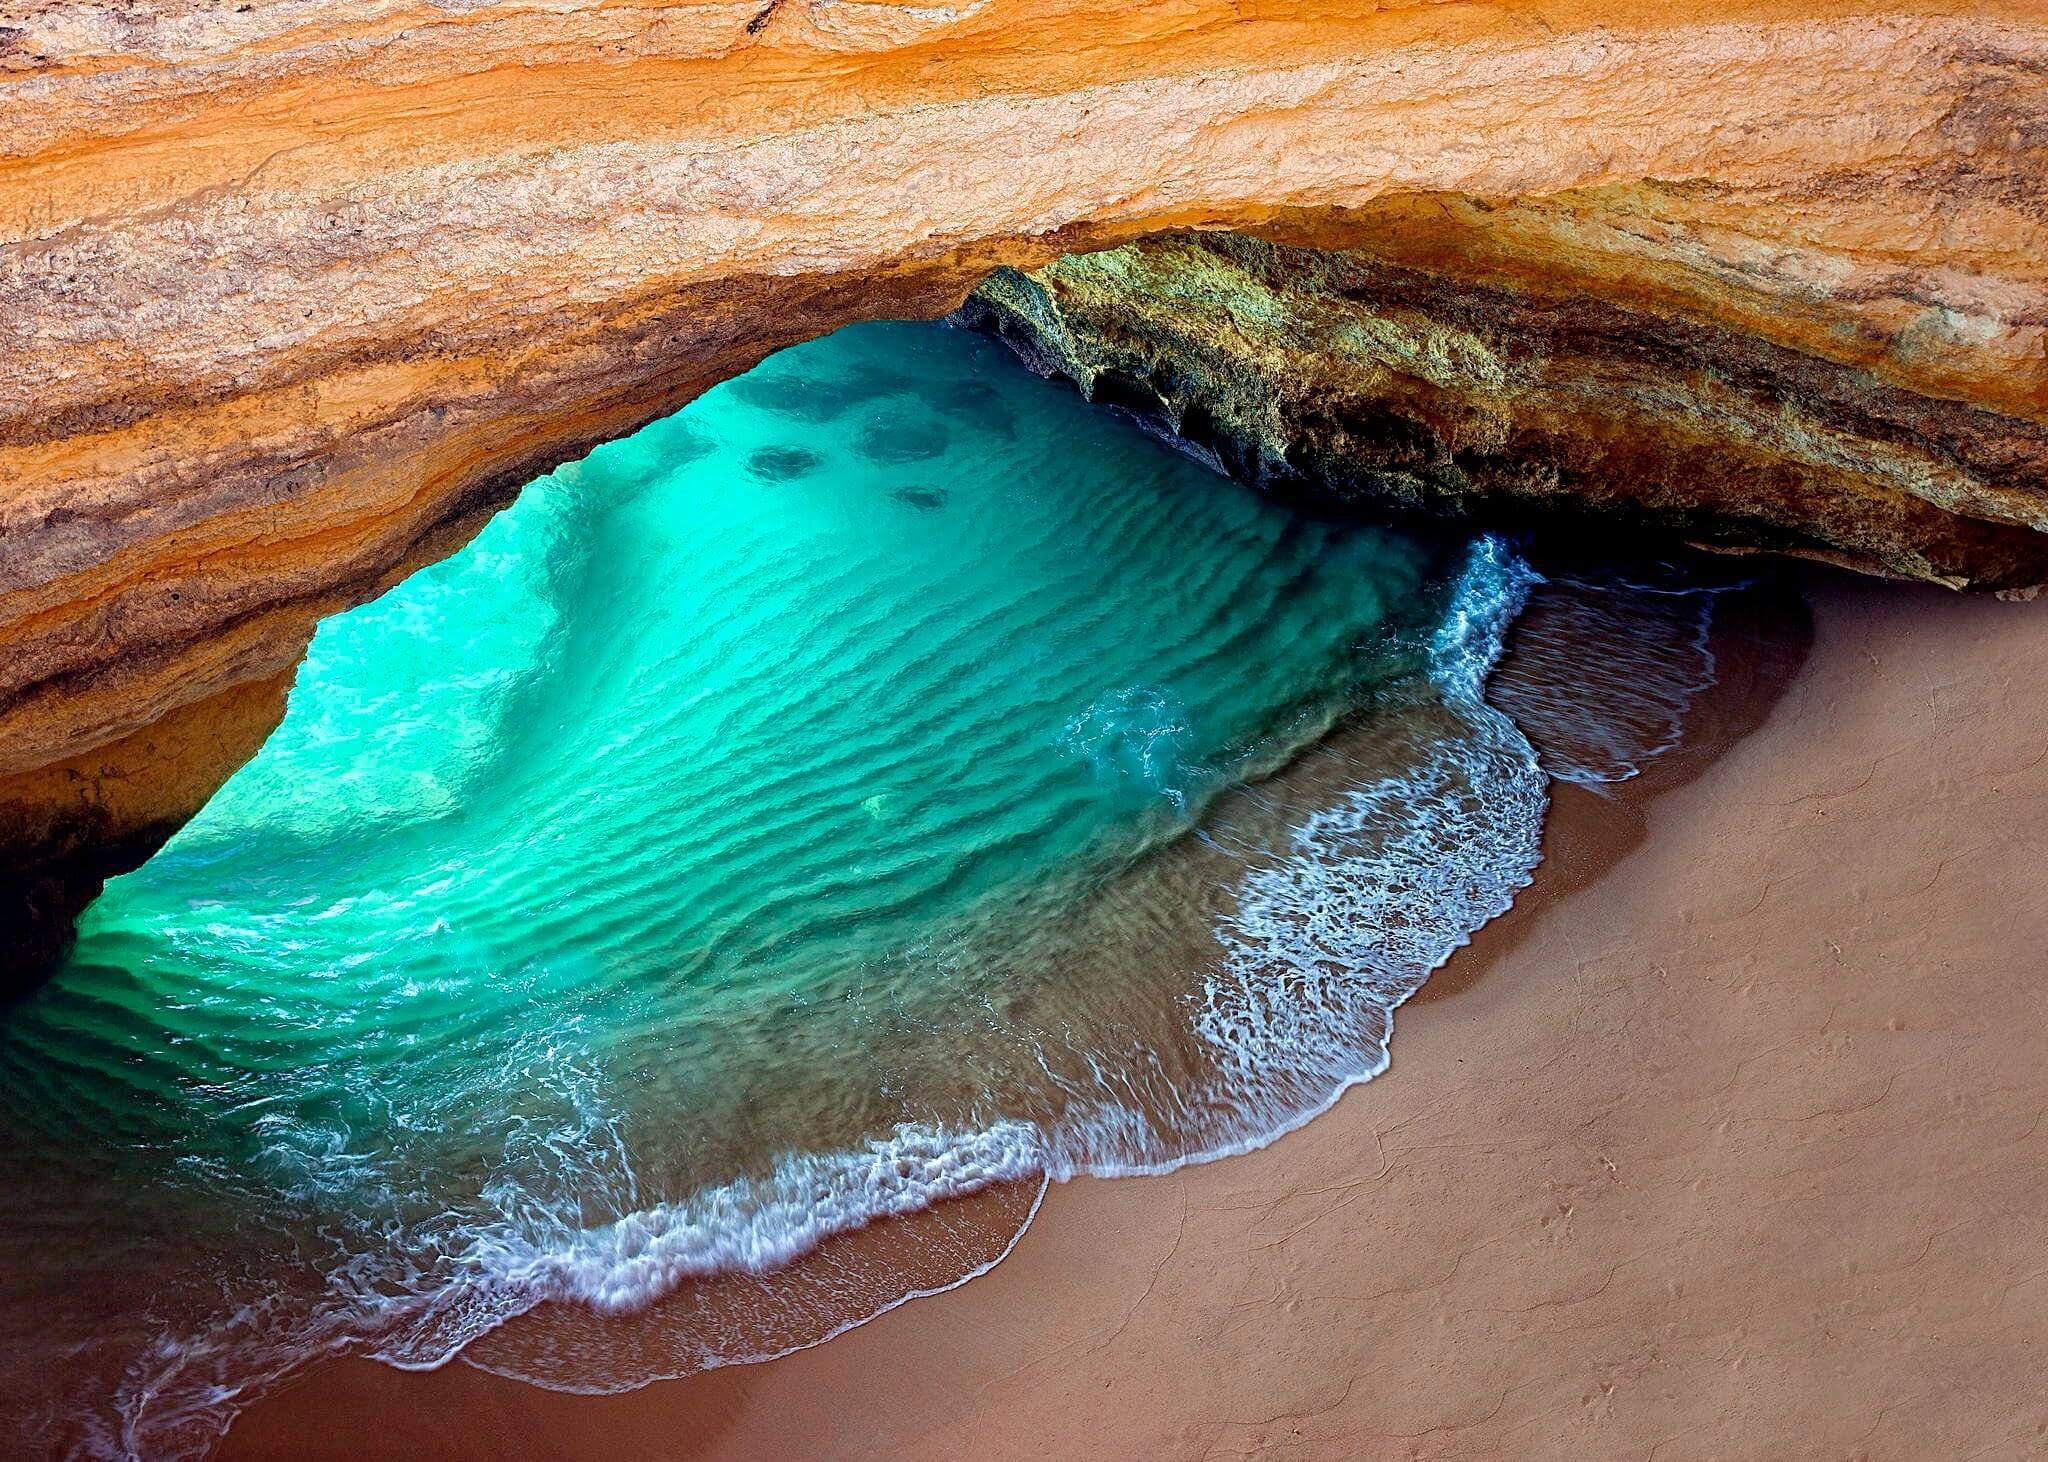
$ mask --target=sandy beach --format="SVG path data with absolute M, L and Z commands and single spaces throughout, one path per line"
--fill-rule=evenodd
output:
M 326 1366 L 244 1414 L 223 1449 L 241 1458 L 984 1457 L 2023 1457 L 2047 1449 L 2048 1062 L 2042 1060 L 2048 902 L 2048 609 L 1818 575 L 1808 584 L 1812 632 L 1781 626 L 1723 681 L 1704 732 L 1620 799 L 1560 788 L 1537 886 L 1401 1012 L 1390 1072 L 1267 1150 L 1164 1177 L 1058 1185 L 1009 1260 L 966 1287 L 907 1305 L 818 1349 L 609 1397 L 558 1396 L 456 1364 L 420 1375 L 355 1361 Z

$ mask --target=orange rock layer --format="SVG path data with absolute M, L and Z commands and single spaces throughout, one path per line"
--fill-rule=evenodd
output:
M 264 0 L 229 8 L 187 0 L 19 0 L 0 10 L 0 856 L 0 952 L 44 962 L 97 879 L 142 857 L 259 744 L 315 622 L 449 550 L 534 472 L 668 411 L 773 349 L 859 318 L 942 313 L 998 263 L 1027 266 L 1175 228 L 1229 228 L 1354 247 L 1367 229 L 1388 259 L 1499 292 L 1567 292 L 1647 319 L 1747 336 L 1889 389 L 2037 428 L 2048 422 L 2048 20 L 2036 0 L 1718 0 L 1332 4 L 1311 0 L 745 0 L 741 5 L 662 0 Z M 2021 459 L 1994 511 L 2034 531 L 2044 507 Z

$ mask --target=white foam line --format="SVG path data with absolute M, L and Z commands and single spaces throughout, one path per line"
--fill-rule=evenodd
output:
M 950 1292 L 988 1273 L 1011 1256 L 1038 1215 L 1052 1180 L 1041 1170 L 1034 1199 L 1016 1229 L 998 1253 L 948 1283 L 910 1290 L 866 1315 L 844 1322 L 818 1337 L 775 1349 L 721 1356 L 707 1362 L 699 1369 L 707 1371 L 738 1365 L 764 1363 L 822 1345 L 912 1302 Z M 675 1375 L 654 1375 L 612 1388 L 565 1386 L 549 1386 L 566 1394 L 599 1395 L 626 1393 L 663 1380 L 680 1379 Z M 508 1374 L 514 1379 L 523 1378 L 498 1370 L 470 1357 L 465 1350 L 457 1353 L 464 1363 L 492 1374 Z M 403 1366 L 399 1369 L 437 1369 L 455 1354 L 427 1366 Z
M 1421 766 L 1360 788 L 1303 822 L 1289 854 L 1246 877 L 1237 913 L 1226 923 L 1224 964 L 1210 980 L 1196 1026 L 1222 1060 L 1218 1087 L 1185 1095 L 1230 1115 L 1200 1146 L 1144 1157 L 1163 1137 L 1132 1109 L 1110 1100 L 1081 1106 L 1050 1131 L 1014 1118 L 963 1131 L 909 1122 L 853 1151 L 784 1155 L 764 1178 L 735 1180 L 586 1229 L 563 1221 L 520 1222 L 518 1203 L 452 1251 L 453 1273 L 428 1290 L 371 1299 L 407 1323 L 375 1355 L 400 1369 L 433 1370 L 459 1355 L 472 1340 L 547 1300 L 582 1303 L 603 1314 L 643 1309 L 691 1278 L 774 1271 L 834 1236 L 1010 1181 L 1039 1180 L 1029 1214 L 999 1254 L 948 1284 L 909 1292 L 818 1339 L 772 1351 L 713 1357 L 698 1368 L 768 1359 L 830 1339 L 913 1300 L 954 1289 L 1006 1259 L 1038 1212 L 1049 1182 L 1079 1175 L 1156 1175 L 1257 1150 L 1296 1130 L 1387 1069 L 1393 1012 L 1531 880 L 1546 785 L 1531 746 L 1480 694 L 1536 575 L 1499 538 L 1476 542 L 1430 650 L 1433 677 L 1474 735 L 1436 746 Z M 131 1392 L 126 1442 L 140 1441 L 145 1413 L 186 1359 L 213 1352 L 213 1336 Z M 357 1313 L 306 1337 L 305 1359 L 364 1338 Z M 191 1404 L 231 1415 L 249 1392 L 238 1386 Z M 1097 1092 L 1130 1088 L 1129 1073 L 1096 1065 Z M 1360 1049 L 1357 1016 L 1379 1012 L 1381 1038 Z M 662 1377 L 645 1374 L 617 1389 L 631 1389 Z M 194 1420 L 173 1405 L 172 1427 Z
M 764 1180 L 743 1179 L 625 1215 L 607 1224 L 536 1238 L 506 1230 L 476 1236 L 467 1264 L 520 1295 L 519 1313 L 545 1300 L 580 1302 L 604 1314 L 642 1310 L 691 1278 L 777 1270 L 832 1237 L 1002 1183 L 1036 1177 L 1044 1184 L 1080 1176 L 1156 1175 L 1261 1149 L 1331 1109 L 1345 1093 L 1385 1072 L 1390 1060 L 1384 1038 L 1365 1051 L 1318 1021 L 1344 1026 L 1368 1005 L 1382 1009 L 1389 1037 L 1395 1010 L 1530 881 L 1543 802 L 1533 752 L 1507 721 L 1476 699 L 1536 575 L 1498 538 L 1476 543 L 1432 648 L 1432 663 L 1449 696 L 1473 720 L 1474 741 L 1441 748 L 1423 766 L 1362 788 L 1303 823 L 1290 859 L 1251 877 L 1248 895 L 1266 899 L 1265 922 L 1243 912 L 1225 932 L 1233 991 L 1211 979 L 1202 1033 L 1223 1058 L 1228 1085 L 1207 1097 L 1247 1121 L 1241 1131 L 1147 1160 L 1130 1150 L 1160 1137 L 1135 1111 L 1107 1101 L 1070 1115 L 1053 1133 L 1015 1119 L 961 1132 L 909 1123 L 852 1151 L 784 1155 Z M 1474 826 L 1478 857 L 1448 871 L 1422 842 L 1442 831 L 1446 797 L 1504 817 L 1503 826 L 1529 836 L 1524 850 L 1498 848 Z M 1418 935 L 1391 937 L 1404 921 L 1371 917 L 1375 902 L 1392 908 L 1414 884 L 1386 873 L 1389 862 L 1424 880 L 1441 875 Z M 1533 793 L 1492 799 L 1484 785 L 1460 792 L 1459 779 L 1508 760 L 1526 767 Z M 1407 814 L 1394 847 L 1349 856 L 1341 845 L 1383 823 L 1389 809 Z M 1333 950 L 1326 942 L 1332 923 L 1357 926 L 1358 939 Z M 1271 972 L 1289 965 L 1300 980 L 1272 999 Z M 1285 1086 L 1320 1079 L 1324 1092 L 1310 1101 Z M 1320 929 L 1287 924 L 1305 911 L 1330 915 Z M 443 1365 L 460 1347 L 417 1367 Z
M 1255 1090 L 1274 1057 L 1294 1058 L 1284 1077 L 1312 1080 L 1315 1066 L 1334 1076 L 1322 1097 L 1304 1104 L 1275 1093 L 1255 1129 L 1150 1161 L 1087 1155 L 1093 1133 L 1156 1136 L 1130 1110 L 1101 1104 L 1049 1134 L 1029 1122 L 1005 1121 L 974 1132 L 907 1124 L 853 1152 L 785 1155 L 765 1180 L 740 1180 L 543 1242 L 512 1234 L 480 1235 L 469 1257 L 480 1268 L 533 1300 L 574 1300 L 611 1314 L 645 1307 L 690 1278 L 780 1268 L 833 1236 L 1011 1180 L 1155 1175 L 1258 1150 L 1329 1110 L 1347 1091 L 1384 1073 L 1390 1060 L 1383 1040 L 1370 1053 L 1307 1045 L 1305 1027 L 1234 1039 L 1216 1025 L 1206 1033 L 1234 1073 Z M 1475 719 L 1481 757 L 1520 752 L 1538 786 L 1533 753 L 1505 719 L 1477 700 L 1514 617 L 1539 577 L 1502 540 L 1488 537 L 1475 544 L 1432 649 L 1432 663 L 1448 695 Z M 1239 928 L 1241 977 L 1289 958 L 1334 964 L 1334 993 L 1382 1005 L 1391 1032 L 1392 1013 L 1528 883 L 1534 865 L 1534 837 L 1517 872 L 1512 851 L 1482 846 L 1479 863 L 1505 875 L 1451 905 L 1463 915 L 1446 926 L 1426 921 L 1435 937 L 1408 962 L 1368 972 L 1376 949 L 1286 951 L 1286 931 Z M 1416 810 L 1408 830 L 1418 837 L 1434 829 L 1442 809 L 1422 793 L 1422 783 L 1454 778 L 1442 748 L 1425 767 L 1364 787 L 1303 825 L 1291 861 L 1265 874 L 1268 893 L 1286 914 L 1289 878 L 1298 914 L 1307 883 L 1372 863 L 1371 877 L 1383 871 L 1384 856 L 1347 859 L 1329 840 L 1356 835 L 1375 814 L 1399 802 Z M 1381 927 L 1348 902 L 1342 912 L 1366 928 L 1366 940 Z M 1540 792 L 1519 807 L 1520 820 L 1541 819 Z M 1207 1017 L 1220 1022 L 1213 981 Z M 1297 1019 L 1334 1012 L 1281 1009 Z M 1364 888 L 1342 887 L 1339 900 Z M 1351 1069 L 1334 1073 L 1348 1054 Z
M 679 1203 L 661 1203 L 547 1244 L 513 1233 L 481 1233 L 471 1248 L 467 1261 L 516 1290 L 542 1299 L 579 1301 L 604 1314 L 642 1309 L 690 1279 L 730 1273 L 765 1273 L 781 1267 L 833 1237 L 876 1221 L 922 1211 L 948 1199 L 969 1196 L 996 1184 L 1042 1175 L 1046 1168 L 1043 1140 L 1035 1124 L 1005 1120 L 978 1131 L 958 1131 L 908 1122 L 852 1151 L 784 1156 L 765 1180 L 743 1179 L 703 1190 Z

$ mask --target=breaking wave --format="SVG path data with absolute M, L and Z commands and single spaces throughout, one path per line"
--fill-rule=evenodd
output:
M 1263 1146 L 1386 1069 L 1396 1010 L 1532 880 L 1552 777 L 1611 782 L 1667 749 L 1712 668 L 1709 594 L 1540 577 L 1505 540 L 1471 542 L 1448 586 L 1439 550 L 1284 523 L 1184 482 L 1126 484 L 1117 524 L 1084 492 L 1000 524 L 996 473 L 963 467 L 948 494 L 895 477 L 949 449 L 933 424 L 898 442 L 871 421 L 854 506 L 825 498 L 825 471 L 758 423 L 856 408 L 909 337 L 869 336 L 843 406 L 820 379 L 766 371 L 729 386 L 731 443 L 710 446 L 680 417 L 616 448 L 658 458 L 683 526 L 697 535 L 724 451 L 781 498 L 747 500 L 719 541 L 757 546 L 763 606 L 720 593 L 637 663 L 620 651 L 621 621 L 674 608 L 664 584 L 642 610 L 616 584 L 645 524 L 567 532 L 594 485 L 566 471 L 480 543 L 532 538 L 473 580 L 425 576 L 401 605 L 432 662 L 441 629 L 497 591 L 516 602 L 475 663 L 426 687 L 432 717 L 393 716 L 421 687 L 383 682 L 287 729 L 211 813 L 222 836 L 163 877 L 170 942 L 222 940 L 220 991 L 254 992 L 249 1019 L 208 1025 L 115 964 L 147 941 L 118 923 L 95 943 L 109 963 L 43 1012 L 49 1048 L 99 1055 L 185 1023 L 205 1063 L 137 1107 L 218 1114 L 249 1141 L 178 1156 L 176 1181 L 242 1222 L 222 1242 L 241 1268 L 172 1287 L 157 1337 L 122 1363 L 111 1406 L 36 1424 L 94 1455 L 202 1455 L 248 1402 L 317 1358 L 360 1354 L 406 1369 L 462 1361 L 561 1390 L 603 1391 L 787 1352 L 984 1271 L 1010 1252 L 1050 1181 L 1159 1172 Z M 522 777 L 562 776 L 564 725 L 618 783 L 590 870 L 554 855 L 502 874 L 445 851 L 477 786 L 508 800 L 502 848 L 532 835 L 518 810 L 558 806 L 573 777 L 511 802 Z M 220 863 L 285 817 L 291 847 L 424 848 L 401 881 L 273 899 L 256 919 L 207 921 Z M 865 743 L 781 700 L 763 639 L 773 591 L 814 614 L 786 652 L 881 729 Z M 459 880 L 475 919 L 426 919 L 400 958 L 375 961 L 330 932 L 311 978 L 280 963 L 319 922 L 445 908 Z M 904 588 L 905 566 L 958 550 L 951 513 L 1035 554 L 1032 579 Z M 678 744 L 691 734 L 760 751 L 747 776 L 662 802 Z M 718 868 L 804 865 L 786 887 L 708 876 L 682 893 L 669 860 L 690 836 L 713 846 Z M 652 957 L 633 947 L 628 893 L 676 916 L 728 911 Z M 1130 560 L 1160 537 L 1154 515 L 1211 512 L 1216 554 Z M 1645 614 L 1661 629 L 1654 673 L 1577 653 L 1589 636 L 1638 640 Z M 1053 407 L 973 398 L 956 415 L 1001 444 L 1038 441 L 1001 415 Z M 1266 671 L 1261 714 L 1228 722 L 1238 662 Z M 1148 641 L 1098 602 L 1122 582 L 1140 584 Z M 816 539 L 869 557 L 803 559 L 783 541 L 812 512 Z M 510 958 L 530 908 L 563 952 Z M 786 987 L 766 982 L 798 919 L 810 943 Z M 79 1060 L 45 1105 L 114 1086 Z M 293 796 L 341 747 L 355 758 L 318 800 Z M 997 859 L 1038 839 L 1054 850 L 1017 879 Z M 66 1120 L 115 1129 L 124 1112 L 102 1096 Z M 1032 822 L 1014 816 L 1019 767 L 1038 777 Z M 446 1084 L 395 1080 L 427 1048 Z M 264 975 L 288 975 L 304 1019 L 264 991 Z M 978 824 L 987 835 L 942 864 L 943 840 Z M 1030 664 L 1003 659 L 1040 638 L 1059 649 Z M 977 893 L 964 914 L 940 901 L 962 885 Z M 1088 795 L 1123 820 L 1088 826 Z M 755 963 L 719 963 L 725 944 L 745 944 Z M 862 767 L 906 770 L 874 791 Z M 286 1094 L 271 1073 L 316 1073 Z M 813 776 L 780 803 L 757 794 Z
M 131 1363 L 95 1452 L 149 1456 L 202 1454 L 246 1402 L 319 1355 L 367 1354 L 401 1368 L 430 1368 L 457 1357 L 559 1389 L 608 1390 L 815 1343 L 909 1297 L 964 1280 L 1007 1254 L 1048 1180 L 1154 1172 L 1257 1147 L 1326 1109 L 1343 1090 L 1384 1070 L 1394 1010 L 1529 881 L 1537 860 L 1545 785 L 1532 747 L 1479 693 L 1533 576 L 1501 542 L 1477 544 L 1428 653 L 1433 688 L 1410 713 L 1373 719 L 1403 746 L 1378 748 L 1373 761 L 1403 768 L 1347 788 L 1299 820 L 1279 850 L 1233 849 L 1237 881 L 1215 930 L 1211 967 L 1177 1004 L 1194 1056 L 1162 1072 L 1151 1049 L 1048 1053 L 1042 1109 L 971 1124 L 902 1123 L 844 1151 L 784 1153 L 767 1168 L 673 1200 L 644 1202 L 600 1055 L 573 1018 L 531 1033 L 481 1087 L 524 1091 L 524 1109 L 489 1137 L 480 1212 L 449 1214 L 405 1187 L 422 1156 L 399 1148 L 367 1161 L 349 1154 L 349 1133 L 277 1121 L 255 1174 L 213 1176 L 297 1196 L 327 1243 L 323 1294 L 254 1300 L 194 1332 L 165 1336 Z M 776 1325 L 706 1320 L 700 1297 L 687 1324 L 669 1323 L 626 1344 L 589 1328 L 658 1310 L 688 1286 L 739 1276 L 771 1276 L 801 1291 L 803 1262 L 836 1239 L 999 1188 L 1017 1193 L 992 1233 L 951 1235 L 950 1268 L 936 1283 L 906 1286 L 879 1272 L 864 1286 L 835 1273 L 831 1299 L 775 1300 Z M 1074 734 L 1081 748 L 1150 778 L 1153 699 L 1130 696 L 1099 708 Z M 493 1333 L 515 1318 L 545 1313 L 555 1326 L 542 1340 L 502 1344 Z M 1128 723 L 1138 707 L 1136 755 L 1088 728 Z M 396 1113 L 395 1127 L 428 1129 L 445 1113 Z

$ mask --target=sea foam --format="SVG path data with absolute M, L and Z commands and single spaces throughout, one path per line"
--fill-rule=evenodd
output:
M 1262 1146 L 1385 1069 L 1396 1009 L 1530 880 L 1549 784 L 1523 720 L 1572 719 L 1571 625 L 1523 636 L 1598 589 L 1542 580 L 1503 539 L 1473 542 L 1452 585 L 1435 546 L 1289 516 L 1230 485 L 1164 474 L 1107 439 L 1062 455 L 1117 477 L 1110 493 L 1043 454 L 960 469 L 944 493 L 896 481 L 890 444 L 871 442 L 876 469 L 759 467 L 736 494 L 721 464 L 788 433 L 761 412 L 846 410 L 884 394 L 914 416 L 943 370 L 892 377 L 900 335 L 862 346 L 845 378 L 768 371 L 706 398 L 708 435 L 680 416 L 530 490 L 483 540 L 519 551 L 430 573 L 369 611 L 414 614 L 426 696 L 377 630 L 332 625 L 296 696 L 366 680 L 349 716 L 300 718 L 230 799 L 128 900 L 176 938 L 111 927 L 96 945 L 110 961 L 192 952 L 154 985 L 117 973 L 63 1031 L 95 1033 L 112 1009 L 142 1050 L 178 1021 L 195 1035 L 144 1108 L 195 1117 L 174 1144 L 177 1185 L 239 1225 L 127 1372 L 87 1451 L 164 1457 L 203 1451 L 248 1400 L 320 1356 L 362 1354 L 408 1369 L 464 1361 L 567 1390 L 610 1390 L 810 1344 L 1001 1260 L 1051 1180 L 1157 1172 Z M 1555 776 L 1618 776 L 1668 743 L 1709 660 L 1630 705 L 1603 761 L 1539 742 Z M 395 741 L 382 708 L 446 703 L 476 713 L 420 792 L 398 753 L 434 737 L 439 708 Z M 548 604 L 545 625 L 467 646 L 463 626 L 520 572 L 534 579 L 510 598 Z M 294 822 L 292 789 L 353 748 L 344 786 Z M 245 870 L 257 897 L 234 919 L 234 861 L 280 831 L 278 865 Z M 667 582 L 677 563 L 745 576 L 742 593 Z M 379 947 L 366 908 L 435 916 Z M 217 928 L 188 929 L 189 889 L 222 906 Z M 142 1083 L 149 1060 L 74 1063 Z M 305 848 L 329 869 L 286 898 Z M 1511 629 L 1550 657 L 1500 659 Z M 1070 439 L 989 428 L 990 443 Z M 846 929 L 894 931 L 847 952 Z M 358 783 L 374 816 L 349 823 Z
M 391 1226 L 346 1245 L 330 1276 L 328 1298 L 299 1316 L 246 1305 L 203 1334 L 166 1339 L 132 1368 L 117 1407 L 124 1421 L 114 1453 L 157 1456 L 202 1451 L 245 1401 L 318 1355 L 360 1351 L 402 1368 L 432 1368 L 465 1353 L 483 1336 L 546 1305 L 622 1317 L 657 1306 L 685 1283 L 725 1275 L 775 1275 L 837 1237 L 1003 1185 L 1164 1171 L 1260 1147 L 1325 1110 L 1348 1088 L 1386 1069 L 1394 1010 L 1528 882 L 1537 863 L 1546 784 L 1531 743 L 1482 695 L 1509 628 L 1538 577 L 1502 539 L 1475 542 L 1428 650 L 1429 677 L 1443 706 L 1429 738 L 1406 748 L 1404 770 L 1354 786 L 1298 822 L 1286 847 L 1248 861 L 1215 935 L 1218 951 L 1185 1015 L 1206 1058 L 1200 1084 L 1173 1093 L 1170 1111 L 1122 1097 L 1143 1083 L 1145 1052 L 1091 1055 L 1088 1080 L 1051 1120 L 997 1116 L 977 1127 L 904 1122 L 850 1150 L 783 1153 L 767 1169 L 670 1200 L 642 1203 L 595 1062 L 557 1030 L 527 1078 L 560 1098 L 504 1155 L 487 1196 L 493 1217 Z M 608 1390 L 789 1348 L 696 1339 L 673 1359 L 619 1355 L 594 1377 L 587 1362 L 569 1375 L 528 1359 L 478 1363 L 561 1389 Z M 282 1144 L 278 1161 L 309 1165 L 308 1183 L 370 1181 L 331 1135 L 304 1134 Z M 874 1303 L 793 1342 L 813 1344 L 909 1297 L 879 1290 Z M 595 1224 L 579 1220 L 594 1204 L 617 1215 Z
M 1047 1164 L 1044 1143 L 1036 1126 L 1012 1121 L 969 1132 L 907 1122 L 849 1152 L 784 1155 L 765 1179 L 741 1179 L 701 1191 L 678 1203 L 660 1203 L 601 1225 L 538 1243 L 526 1235 L 488 1231 L 477 1236 L 469 1255 L 475 1264 L 529 1300 L 570 1300 L 607 1312 L 635 1310 L 665 1295 L 685 1280 L 732 1272 L 763 1273 L 782 1267 L 834 1235 L 978 1192 L 993 1184 L 1041 1176 Z
M 1153 1173 L 1258 1147 L 1323 1110 L 1346 1088 L 1385 1069 L 1392 1012 L 1528 882 L 1536 865 L 1545 794 L 1532 747 L 1480 696 L 1506 630 L 1537 577 L 1502 539 L 1484 538 L 1475 545 L 1432 649 L 1431 666 L 1463 732 L 1427 748 L 1412 769 L 1361 786 L 1304 820 L 1284 855 L 1246 874 L 1219 941 L 1223 949 L 1191 1018 L 1213 1053 L 1215 1076 L 1207 1090 L 1181 1093 L 1180 1110 L 1202 1112 L 1201 1123 L 1167 1134 L 1155 1119 L 1115 1100 L 1126 1079 L 1104 1060 L 1094 1068 L 1098 1089 L 1049 1126 L 1012 1119 L 969 1131 L 906 1123 L 850 1152 L 784 1155 L 766 1178 L 740 1180 L 544 1240 L 488 1232 L 471 1249 L 477 1264 L 532 1300 L 571 1300 L 610 1312 L 648 1305 L 685 1280 L 728 1271 L 768 1272 L 813 1249 L 826 1238 L 1008 1181 Z

